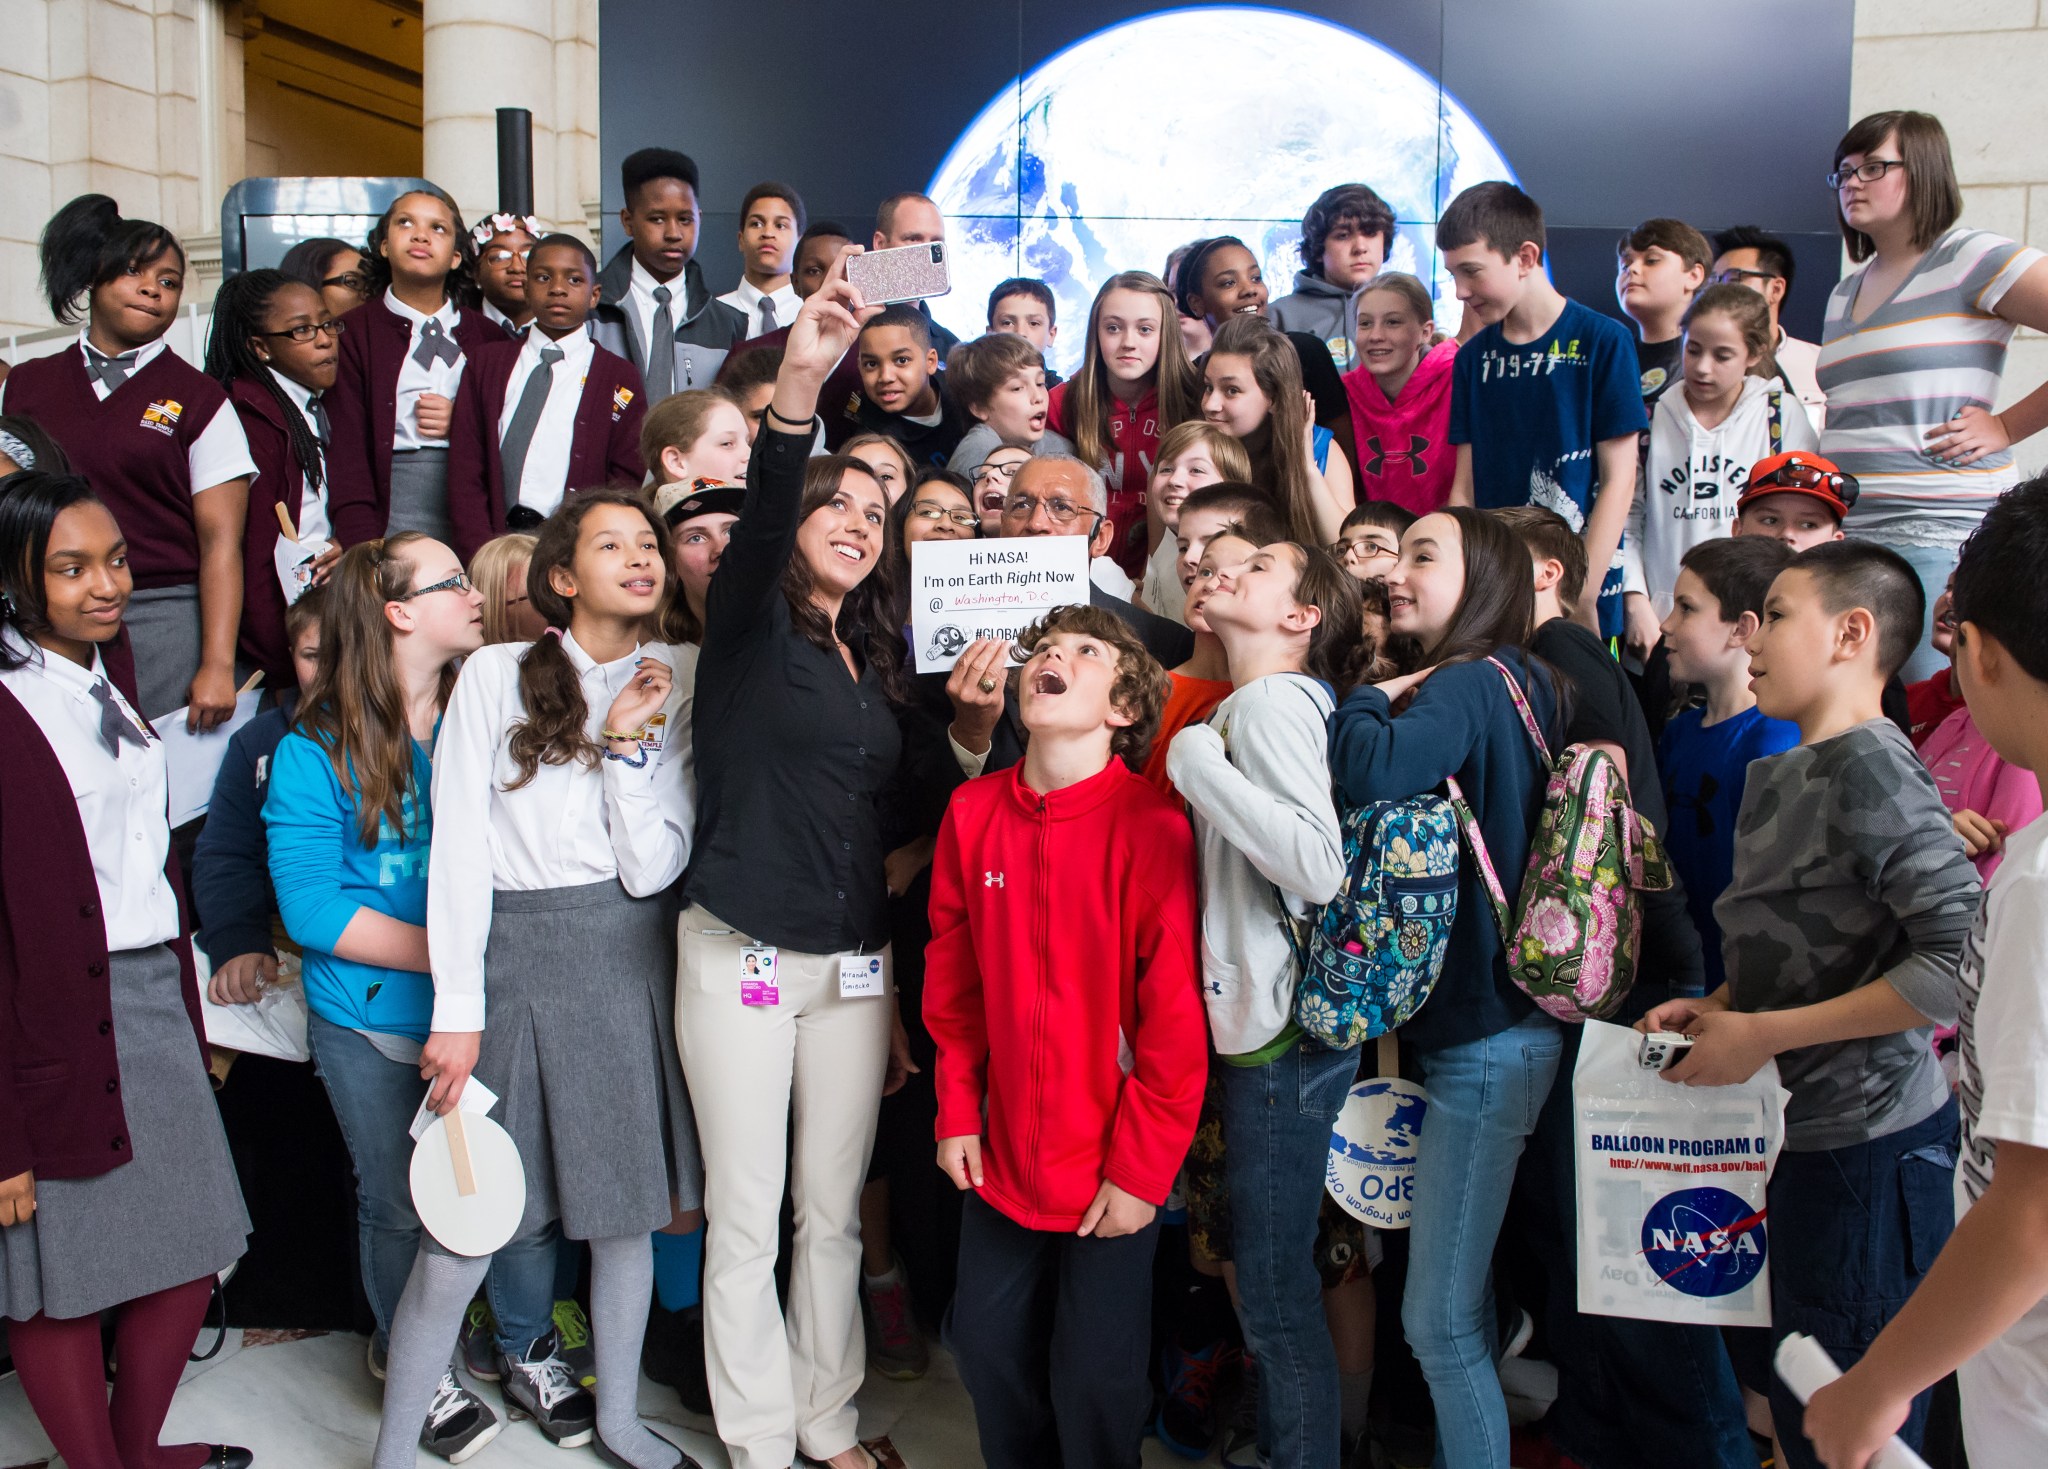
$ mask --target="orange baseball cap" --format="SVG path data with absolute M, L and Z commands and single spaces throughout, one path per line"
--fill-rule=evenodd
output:
M 1755 464 L 1738 499 L 1738 516 L 1752 500 L 1769 494 L 1790 493 L 1808 496 L 1826 505 L 1838 520 L 1844 519 L 1857 501 L 1860 487 L 1855 476 L 1844 473 L 1831 461 L 1814 452 L 1794 450 L 1771 455 Z

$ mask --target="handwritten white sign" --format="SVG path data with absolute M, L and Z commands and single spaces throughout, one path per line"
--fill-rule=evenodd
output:
M 911 547 L 912 627 L 918 673 L 950 670 L 968 643 L 981 637 L 1012 640 L 1052 608 L 1088 602 L 1089 542 L 1086 536 L 1066 535 L 992 540 L 918 542 Z

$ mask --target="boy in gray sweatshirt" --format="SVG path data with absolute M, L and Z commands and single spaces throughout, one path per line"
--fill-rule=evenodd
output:
M 1366 184 L 1337 185 L 1321 194 L 1303 217 L 1300 252 L 1304 268 L 1295 274 L 1293 292 L 1269 303 L 1268 318 L 1281 331 L 1308 333 L 1324 341 L 1339 372 L 1353 368 L 1357 293 L 1385 264 L 1395 241 L 1395 221 L 1389 205 Z
M 1930 1026 L 1954 1024 L 1959 1011 L 1958 962 L 1979 901 L 1980 884 L 1929 773 L 1879 706 L 1883 688 L 1916 644 L 1925 597 L 1913 570 L 1891 550 L 1848 540 L 1803 551 L 1774 579 L 1751 651 L 1751 678 L 1763 713 L 1799 725 L 1800 746 L 1752 764 L 1736 825 L 1733 881 L 1716 903 L 1728 982 L 1706 998 L 1674 1000 L 1649 1012 L 1640 1030 L 1682 1030 L 1696 1038 L 1688 1057 L 1663 1075 L 1674 1082 L 1717 1086 L 1746 1080 L 1773 1056 L 1788 1091 L 1785 1146 L 1767 1190 L 1774 1343 L 1795 1330 L 1814 1337 L 1848 1368 L 1917 1286 L 1952 1227 L 1958 1113 L 1930 1044 Z M 1800 1431 L 1801 1407 L 1773 1372 L 1768 1388 L 1787 1465 L 1816 1469 L 1820 1463 Z M 1929 1396 L 1922 1394 L 1900 1435 L 1918 1448 Z M 1731 1216 L 1716 1227 L 1754 1227 Z

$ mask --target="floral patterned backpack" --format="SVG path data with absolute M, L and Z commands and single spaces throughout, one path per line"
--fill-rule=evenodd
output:
M 1572 744 L 1555 761 L 1517 680 L 1498 659 L 1489 659 L 1501 674 L 1549 778 L 1520 893 L 1518 914 L 1511 913 L 1475 816 L 1452 781 L 1453 803 L 1501 932 L 1511 978 L 1544 1012 L 1569 1023 L 1609 1017 L 1621 1006 L 1635 979 L 1641 927 L 1641 890 L 1667 890 L 1673 881 L 1661 846 L 1651 828 L 1632 807 L 1624 778 L 1611 757 L 1596 745 Z

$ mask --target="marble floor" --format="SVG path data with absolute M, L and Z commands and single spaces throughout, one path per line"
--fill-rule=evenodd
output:
M 164 1439 L 169 1442 L 230 1440 L 253 1449 L 258 1469 L 365 1469 L 377 1429 L 380 1388 L 365 1369 L 363 1338 L 338 1334 L 259 1343 L 233 1331 L 217 1358 L 191 1368 L 172 1408 Z M 948 1355 L 935 1346 L 932 1371 L 920 1382 L 898 1383 L 871 1377 L 858 1398 L 862 1438 L 887 1435 L 909 1469 L 980 1469 L 972 1407 Z M 496 1440 L 467 1463 L 475 1469 L 572 1469 L 599 1463 L 591 1449 L 559 1451 L 530 1423 L 509 1423 Z M 57 1464 L 13 1374 L 0 1379 L 0 1469 L 32 1469 Z M 672 1391 L 642 1380 L 641 1413 L 710 1469 L 728 1469 L 728 1459 L 706 1420 L 683 1413 Z M 1148 1469 L 1187 1465 L 1148 1438 L 1143 1461 Z M 497 1408 L 496 1390 L 486 1383 L 480 1393 Z M 422 1469 L 441 1462 L 421 1453 Z

